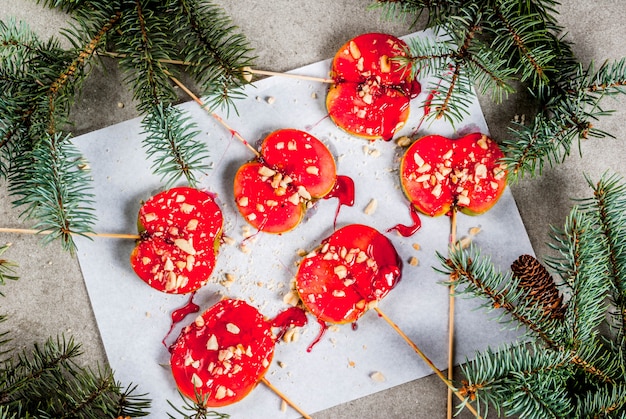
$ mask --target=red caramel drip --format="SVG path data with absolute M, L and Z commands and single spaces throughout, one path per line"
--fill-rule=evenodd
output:
M 353 179 L 344 175 L 338 175 L 336 181 L 335 185 L 331 191 L 323 199 L 337 198 L 339 202 L 335 214 L 334 226 L 336 226 L 337 219 L 342 205 L 353 207 L 355 198 L 355 188 Z
M 327 323 L 321 320 L 317 319 L 319 326 L 320 324 L 320 329 L 317 336 L 307 348 L 307 352 L 311 352 L 314 346 L 320 342 L 328 328 L 328 327 Z
M 188 302 L 183 306 L 177 309 L 172 312 L 171 317 L 172 322 L 170 328 L 168 332 L 165 336 L 162 341 L 163 345 L 167 347 L 166 341 L 169 336 L 176 325 L 182 321 L 187 315 L 198 312 L 200 309 L 200 307 L 192 301 L 195 295 L 195 291 L 190 294 Z M 171 351 L 171 347 L 167 349 Z
M 291 307 L 279 313 L 275 318 L 270 321 L 272 326 L 280 329 L 276 336 L 276 340 L 280 340 L 286 331 L 291 327 L 301 327 L 307 324 L 307 319 L 306 314 L 304 310 L 298 307 Z
M 421 227 L 421 220 L 419 214 L 417 210 L 413 205 L 409 205 L 410 213 L 413 224 L 411 225 L 407 225 L 399 224 L 387 230 L 387 232 L 396 231 L 403 237 L 409 237 L 415 234 Z

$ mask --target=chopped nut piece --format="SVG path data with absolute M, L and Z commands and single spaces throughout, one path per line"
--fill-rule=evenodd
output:
M 309 166 L 305 169 L 308 174 L 317 175 L 319 175 L 319 171 L 318 167 L 314 166 Z
M 347 277 L 347 267 L 342 265 L 337 265 L 339 266 L 335 266 L 334 271 L 335 274 L 341 279 L 343 279 Z
M 299 296 L 298 296 L 297 292 L 293 291 L 288 291 L 283 298 L 283 302 L 288 305 L 293 306 L 297 306 L 300 300 Z
M 389 73 L 391 70 L 391 62 L 388 56 L 383 54 L 380 58 L 380 68 L 381 72 L 385 73 Z
M 386 381 L 386 379 L 382 373 L 378 371 L 371 373 L 370 376 L 370 377 L 373 381 L 378 382 L 382 382 Z
M 144 215 L 144 218 L 146 222 L 150 222 L 155 220 L 157 219 L 157 215 L 154 213 L 149 213 Z
M 196 251 L 193 246 L 191 239 L 190 240 L 180 239 L 176 239 L 175 241 L 174 239 L 174 244 L 181 250 L 186 253 L 190 255 L 195 255 Z
M 202 381 L 196 373 L 193 373 L 192 377 L 191 378 L 191 383 L 192 383 L 194 387 L 199 388 L 203 385 L 203 383 Z
M 267 103 L 271 105 L 272 104 L 275 102 L 275 97 L 271 96 L 269 96 L 265 99 Z
M 419 264 L 419 260 L 415 257 L 414 256 L 409 259 L 409 265 L 413 266 L 417 266 Z
M 377 200 L 375 199 L 371 199 L 367 206 L 365 207 L 364 212 L 366 215 L 370 215 L 374 213 L 376 211 L 377 207 Z
M 188 223 L 186 228 L 190 231 L 195 231 L 198 225 L 199 221 L 196 219 L 191 219 Z
M 349 49 L 350 55 L 355 59 L 357 60 L 362 57 L 361 56 L 360 50 L 354 41 L 350 41 L 349 45 Z
M 227 323 L 226 326 L 227 331 L 228 331 L 233 334 L 239 334 L 240 332 L 240 330 L 238 326 L 232 323 Z
M 469 229 L 469 234 L 472 235 L 476 235 L 481 232 L 481 227 L 473 227 Z
M 194 207 L 196 206 L 185 203 L 182 203 L 180 208 L 182 213 L 189 214 L 196 208 Z
M 266 177 L 270 177 L 275 175 L 276 173 L 276 171 L 266 166 L 263 166 L 263 165 L 259 168 L 258 173 L 260 175 Z
M 410 137 L 406 136 L 401 136 L 396 140 L 396 144 L 401 147 L 405 147 L 411 144 L 412 141 Z
M 205 322 L 203 317 L 200 315 L 198 316 L 197 316 L 194 322 L 196 325 L 196 326 L 200 327 L 204 326 Z

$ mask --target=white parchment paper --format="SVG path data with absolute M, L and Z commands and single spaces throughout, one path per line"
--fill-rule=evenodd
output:
M 201 131 L 200 138 L 209 145 L 211 170 L 202 178 L 201 186 L 216 193 L 225 217 L 224 233 L 234 242 L 222 246 L 211 282 L 198 292 L 194 300 L 204 310 L 224 296 L 248 300 L 270 318 L 286 307 L 282 301 L 295 272 L 299 249 L 311 249 L 332 232 L 337 199 L 321 200 L 298 228 L 282 235 L 258 234 L 246 241 L 246 224 L 233 205 L 233 175 L 240 165 L 254 156 L 194 101 L 181 105 Z M 350 176 L 357 187 L 354 207 L 341 207 L 336 226 L 362 222 L 384 232 L 398 223 L 411 224 L 408 203 L 399 186 L 398 163 L 402 150 L 393 142 L 370 142 L 350 136 L 336 127 L 325 115 L 325 84 L 272 76 L 246 89 L 247 99 L 237 102 L 237 114 L 220 115 L 253 145 L 271 131 L 282 128 L 304 129 L 324 142 L 337 158 L 338 174 Z M 109 361 L 119 381 L 136 384 L 153 399 L 152 417 L 163 417 L 172 410 L 167 401 L 182 405 L 168 366 L 169 354 L 162 341 L 171 326 L 170 313 L 185 304 L 189 296 L 172 296 L 155 291 L 135 276 L 128 261 L 135 242 L 128 240 L 99 238 L 78 240 L 79 260 Z M 359 320 L 357 329 L 347 325 L 331 328 L 312 350 L 306 351 L 320 329 L 314 318 L 300 331 L 298 342 L 278 343 L 267 379 L 309 414 L 428 375 L 432 372 L 387 323 L 372 311 Z M 414 236 L 405 238 L 393 233 L 386 233 L 405 262 L 402 281 L 378 306 L 443 370 L 447 364 L 448 289 L 438 283 L 446 279 L 432 269 L 439 264 L 435 252 L 446 253 L 450 224 L 449 217 L 432 218 L 421 216 L 422 227 Z M 95 185 L 98 232 L 134 233 L 140 203 L 163 188 L 159 178 L 152 174 L 141 144 L 143 136 L 139 118 L 78 137 L 75 142 L 90 162 Z M 491 211 L 477 217 L 458 215 L 458 237 L 466 236 L 472 226 L 482 229 L 473 241 L 505 271 L 520 254 L 533 252 L 512 196 L 508 190 Z M 489 318 L 482 310 L 476 310 L 482 301 L 457 299 L 456 362 L 461 362 L 480 350 L 514 340 L 517 336 Z M 454 138 L 471 131 L 489 132 L 478 103 L 472 103 L 471 115 L 455 128 L 440 121 L 431 125 L 421 124 L 422 104 L 429 92 L 424 90 L 411 104 L 411 118 L 402 133 L 436 133 Z M 294 410 L 280 411 L 281 400 L 261 383 L 245 400 L 220 410 L 237 418 L 300 417 Z M 293 71 L 300 74 L 322 77 L 328 76 L 329 60 Z M 377 201 L 377 210 L 368 216 L 363 210 L 373 198 Z M 228 272 L 236 281 L 227 288 L 219 283 Z M 386 379 L 381 382 L 369 377 L 379 371 Z M 177 326 L 167 342 L 172 342 L 181 327 Z M 412 256 L 419 260 L 417 267 L 407 263 Z M 196 316 L 188 316 L 181 325 L 189 324 Z

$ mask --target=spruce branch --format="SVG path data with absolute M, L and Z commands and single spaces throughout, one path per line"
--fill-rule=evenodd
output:
M 564 306 L 544 269 L 539 269 L 521 257 L 512 266 L 513 275 L 497 271 L 491 262 L 473 245 L 464 251 L 460 248 L 451 253 L 449 259 L 441 258 L 443 273 L 452 274 L 462 293 L 480 297 L 486 301 L 484 306 L 491 310 L 496 306 L 510 316 L 510 320 L 526 327 L 532 340 L 527 343 L 483 352 L 461 368 L 465 377 L 459 388 L 485 410 L 489 404 L 506 415 L 518 415 L 522 418 L 547 417 L 623 417 L 626 413 L 624 374 L 626 364 L 623 323 L 623 288 L 626 277 L 624 265 L 626 242 L 626 210 L 626 185 L 620 177 L 606 174 L 595 184 L 588 179 L 592 197 L 580 200 L 572 209 L 561 229 L 552 229 L 552 245 L 557 255 L 547 259 L 546 266 L 563 281 L 560 285 L 567 300 Z M 613 327 L 614 333 L 606 333 L 606 323 Z M 546 315 L 546 308 L 559 316 Z M 542 314 L 534 316 L 537 308 Z
M 10 193 L 16 198 L 13 203 L 17 206 L 25 206 L 22 216 L 38 220 L 34 228 L 46 233 L 44 243 L 59 238 L 65 249 L 73 251 L 75 247 L 72 235 L 85 235 L 91 233 L 95 217 L 91 206 L 93 202 L 89 174 L 85 167 L 82 157 L 76 148 L 71 144 L 69 135 L 65 136 L 59 133 L 42 137 L 40 145 L 30 152 L 23 155 L 15 162 L 17 168 L 11 175 Z
M 190 74 L 198 84 L 203 96 L 207 96 L 207 102 L 210 110 L 234 107 L 234 100 L 244 96 L 241 88 L 247 84 L 244 69 L 252 65 L 255 57 L 251 56 L 252 49 L 248 45 L 246 38 L 239 32 L 230 19 L 221 8 L 210 2 L 195 0 L 169 0 L 169 7 L 173 9 L 177 8 L 181 11 L 172 22 L 172 32 L 174 36 L 182 46 L 180 53 L 181 58 L 188 62 L 195 63 L 188 68 Z M 190 42 L 189 36 L 192 35 L 195 42 Z
M 17 265 L 13 262 L 9 260 L 2 258 L 2 256 L 10 247 L 11 243 L 0 246 L 0 285 L 5 285 L 7 281 L 13 281 L 18 279 L 15 273 L 15 269 Z M 3 296 L 2 292 L 0 292 L 0 296 Z
M 146 152 L 154 161 L 152 168 L 154 173 L 161 176 L 161 181 L 165 180 L 167 188 L 184 176 L 189 184 L 194 186 L 197 184 L 196 173 L 210 169 L 202 161 L 208 154 L 205 144 L 196 138 L 199 132 L 196 128 L 196 124 L 190 121 L 190 117 L 183 116 L 183 111 L 172 106 L 165 108 L 159 104 L 153 112 L 147 115 L 142 122 L 146 136 L 143 142 Z

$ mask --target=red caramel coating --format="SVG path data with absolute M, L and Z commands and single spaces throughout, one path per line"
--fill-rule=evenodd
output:
M 244 164 L 235 175 L 234 188 L 234 195 L 237 208 L 247 222 L 260 231 L 279 234 L 292 230 L 299 224 L 306 210 L 307 203 L 314 199 L 322 198 L 332 190 L 337 180 L 336 167 L 333 156 L 323 143 L 306 132 L 292 129 L 286 129 L 273 132 L 265 138 L 261 146 L 261 159 Z
M 331 76 L 338 82 L 350 82 L 361 83 L 373 77 L 380 76 L 380 85 L 400 85 L 406 82 L 411 75 L 410 67 L 403 67 L 401 62 L 391 59 L 395 57 L 407 57 L 408 47 L 405 42 L 396 37 L 381 33 L 366 33 L 358 36 L 345 43 L 334 56 L 331 67 Z
M 190 187 L 176 187 L 160 193 L 152 197 L 140 208 L 138 219 L 141 237 L 130 257 L 131 266 L 138 276 L 150 286 L 162 292 L 180 294 L 191 293 L 206 284 L 214 268 L 221 237 L 223 221 L 223 215 L 211 194 Z
M 420 84 L 412 80 L 411 67 L 393 58 L 407 56 L 408 47 L 405 42 L 393 36 L 379 33 L 368 33 L 357 36 L 342 46 L 336 54 L 331 64 L 331 75 L 335 82 L 330 88 L 326 100 L 326 105 L 331 119 L 341 128 L 351 134 L 371 140 L 381 138 L 389 141 L 397 131 L 404 126 L 409 116 L 409 100 L 420 92 Z
M 257 309 L 240 300 L 225 299 L 219 302 L 197 317 L 195 321 L 184 328 L 170 349 L 171 355 L 170 359 L 173 376 L 181 393 L 192 400 L 196 400 L 196 393 L 205 398 L 207 407 L 219 407 L 234 403 L 242 399 L 253 389 L 266 373 L 272 360 L 275 343 L 270 324 Z
M 482 214 L 494 206 L 506 187 L 506 169 L 500 162 L 504 155 L 496 143 L 484 134 L 474 133 L 455 140 L 436 135 L 431 135 L 420 138 L 407 149 L 401 161 L 400 174 L 402 187 L 405 194 L 416 209 L 425 214 L 433 217 L 447 214 L 455 205 L 461 212 L 471 215 Z
M 303 185 L 313 198 L 321 198 L 330 192 L 336 181 L 336 166 L 334 158 L 326 146 L 315 137 L 305 132 L 293 129 L 281 129 L 269 134 L 264 140 L 261 146 L 261 154 L 266 165 L 292 178 L 295 185 Z
M 323 241 L 317 250 L 302 260 L 296 275 L 296 288 L 305 307 L 320 321 L 334 323 L 346 323 L 355 321 L 370 308 L 371 304 L 384 298 L 400 279 L 402 263 L 392 243 L 383 235 L 373 228 L 364 225 L 354 224 L 339 229 Z

